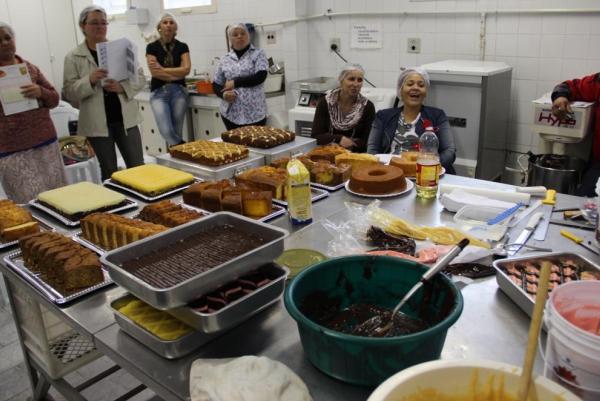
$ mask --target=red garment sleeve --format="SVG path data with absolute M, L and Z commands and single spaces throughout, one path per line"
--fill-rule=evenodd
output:
M 579 79 L 575 79 L 566 81 L 570 91 L 570 95 L 569 100 L 574 101 L 583 101 L 594 102 L 600 100 L 600 73 L 598 74 L 589 75 Z

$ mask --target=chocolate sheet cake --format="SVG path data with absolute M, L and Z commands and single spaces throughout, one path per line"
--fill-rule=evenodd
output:
M 160 249 L 155 250 L 138 258 L 123 262 L 123 268 L 135 276 L 156 288 L 170 288 L 190 278 L 207 271 L 251 250 L 263 245 L 266 241 L 261 237 L 247 233 L 231 225 L 223 225 L 214 227 L 209 230 L 196 234 L 176 243 Z
M 272 148 L 279 145 L 293 141 L 296 138 L 294 133 L 277 128 L 265 126 L 246 126 L 222 133 L 221 137 L 224 142 L 232 143 L 265 149 Z

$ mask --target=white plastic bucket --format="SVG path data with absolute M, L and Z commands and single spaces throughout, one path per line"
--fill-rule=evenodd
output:
M 552 292 L 545 312 L 544 319 L 547 329 L 547 340 L 545 352 L 545 362 L 544 375 L 565 386 L 586 401 L 600 401 L 600 335 L 594 334 L 578 327 L 565 318 L 570 312 L 577 310 L 581 311 L 583 306 L 593 311 L 593 319 L 596 312 L 600 313 L 600 281 L 593 281 L 574 281 L 560 286 Z

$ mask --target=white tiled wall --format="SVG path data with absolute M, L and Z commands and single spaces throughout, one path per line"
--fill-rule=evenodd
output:
M 447 59 L 478 59 L 480 52 L 480 17 L 442 14 L 444 12 L 457 10 L 486 12 L 485 60 L 503 61 L 513 66 L 512 99 L 509 135 L 510 149 L 519 152 L 535 149 L 537 142 L 526 127 L 531 117 L 530 101 L 551 90 L 555 84 L 563 80 L 600 71 L 600 13 L 579 15 L 514 13 L 510 14 L 494 14 L 498 10 L 520 10 L 600 8 L 600 0 L 469 0 L 412 2 L 408 0 L 219 0 L 217 14 L 178 16 L 180 27 L 179 38 L 189 44 L 193 67 L 198 71 L 211 70 L 211 59 L 222 56 L 226 52 L 224 30 L 227 24 L 238 21 L 264 23 L 331 12 L 379 12 L 428 11 L 435 13 L 423 16 L 401 16 L 392 14 L 377 17 L 361 16 L 321 18 L 266 27 L 263 31 L 275 31 L 277 43 L 267 45 L 259 31 L 259 43 L 274 60 L 285 62 L 286 82 L 314 76 L 336 76 L 344 62 L 329 50 L 329 39 L 335 37 L 341 38 L 341 53 L 350 60 L 362 64 L 367 71 L 367 78 L 377 86 L 394 87 L 400 66 L 416 65 Z M 353 23 L 380 23 L 383 31 L 383 48 L 372 50 L 350 49 L 350 31 Z M 153 23 L 141 28 L 118 20 L 112 22 L 109 29 L 109 37 L 128 36 L 138 43 L 140 56 L 143 57 L 146 44 L 140 31 L 146 34 L 153 32 Z M 131 0 L 134 6 L 150 8 L 152 22 L 160 15 L 160 0 Z M 409 37 L 421 38 L 421 54 L 409 54 L 406 50 L 406 42 Z M 90 0 L 73 0 L 75 14 Z M 288 97 L 288 107 L 293 100 Z

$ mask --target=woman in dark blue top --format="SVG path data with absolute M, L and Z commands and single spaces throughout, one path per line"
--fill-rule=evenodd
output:
M 176 145 L 184 142 L 182 135 L 183 125 L 189 102 L 188 96 L 185 84 L 185 77 L 190 73 L 191 63 L 188 45 L 175 39 L 177 31 L 177 22 L 172 14 L 164 13 L 157 25 L 157 29 L 160 35 L 159 39 L 149 44 L 146 50 L 146 57 L 149 69 L 152 76 L 151 85 L 151 95 L 150 102 L 160 134 L 170 146 Z
M 428 127 L 432 127 L 438 137 L 439 143 L 438 150 L 441 164 L 450 175 L 455 173 L 453 166 L 456 156 L 456 150 L 453 138 L 446 115 L 442 109 L 423 105 L 429 85 L 429 78 L 427 72 L 420 68 L 410 68 L 403 71 L 398 80 L 398 95 L 402 102 L 402 107 L 381 110 L 377 112 L 368 140 L 367 152 L 373 154 L 389 153 L 396 154 L 406 150 L 410 151 L 418 150 L 418 141 L 420 136 Z

